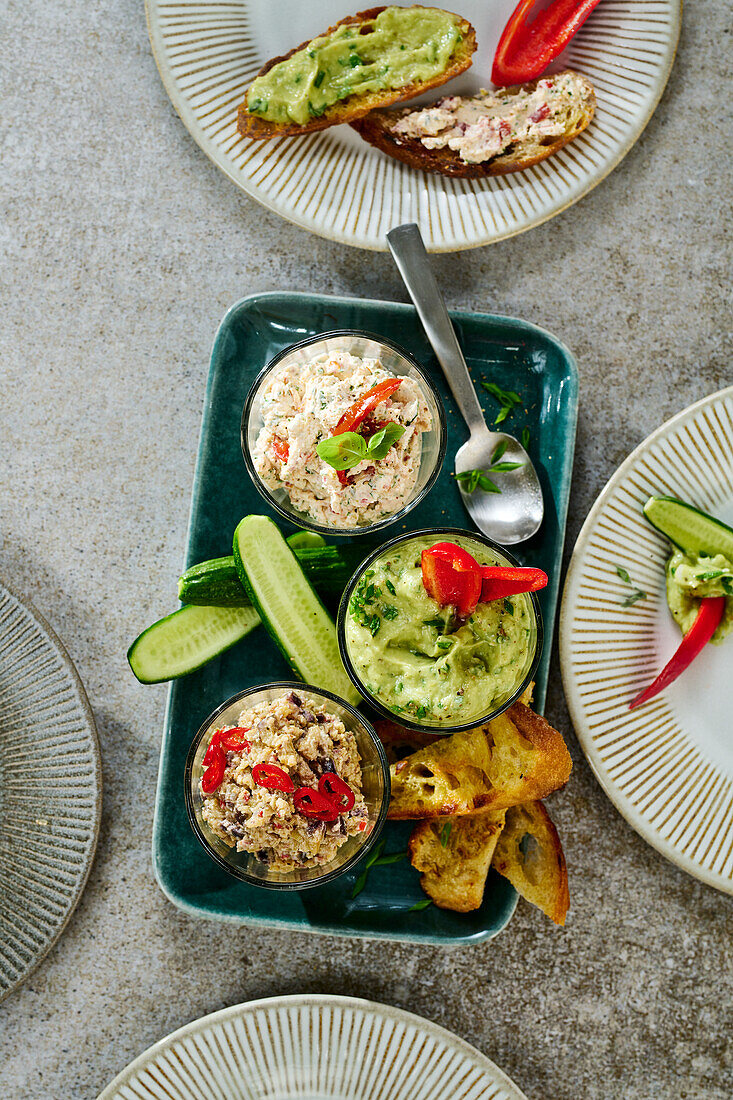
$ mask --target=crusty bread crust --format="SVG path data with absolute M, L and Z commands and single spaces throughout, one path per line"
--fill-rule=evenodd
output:
M 585 93 L 582 108 L 573 118 L 569 129 L 558 137 L 547 139 L 547 144 L 536 141 L 517 144 L 506 152 L 486 162 L 478 164 L 469 164 L 462 161 L 458 153 L 448 148 L 427 149 L 418 138 L 394 134 L 391 129 L 398 120 L 413 108 L 392 111 L 374 110 L 367 116 L 352 122 L 353 128 L 368 142 L 390 156 L 399 160 L 413 168 L 458 178 L 483 178 L 522 171 L 550 157 L 578 136 L 590 123 L 595 113 L 596 99 L 592 83 L 576 72 L 583 85 Z M 527 84 L 504 89 L 510 95 L 521 89 L 530 91 L 536 87 L 537 80 Z
M 364 96 L 354 95 L 331 106 L 320 116 L 303 125 L 295 123 L 274 123 L 249 113 L 247 107 L 249 89 L 238 111 L 238 130 L 242 136 L 257 139 L 264 139 L 304 134 L 358 119 L 372 111 L 425 93 L 433 88 L 441 86 L 470 67 L 472 55 L 476 48 L 476 37 L 474 28 L 468 21 L 456 15 L 463 39 L 456 50 L 452 62 L 446 70 L 429 81 L 411 84 L 399 89 L 377 92 Z M 272 59 L 265 64 L 254 79 L 269 72 L 273 67 L 306 47 L 315 38 L 331 34 L 340 26 L 366 23 L 374 19 L 386 6 L 380 6 L 366 10 L 340 20 L 326 31 L 316 35 L 283 55 Z M 427 5 L 413 5 L 413 7 L 424 7 Z
M 523 703 L 516 702 L 486 726 L 454 734 L 422 748 L 391 766 L 391 796 L 388 817 L 394 820 L 409 820 L 496 811 L 546 796 L 566 784 L 572 768 L 572 760 L 561 734 Z
M 568 875 L 563 849 L 555 826 L 541 801 L 535 801 L 507 809 L 505 828 L 497 839 L 491 865 L 501 874 L 506 877 L 524 898 L 541 909 L 555 924 L 564 925 L 569 905 Z M 526 837 L 532 837 L 533 848 L 525 847 Z

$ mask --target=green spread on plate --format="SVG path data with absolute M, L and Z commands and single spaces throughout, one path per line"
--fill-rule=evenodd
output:
M 529 596 L 523 595 L 479 604 L 468 620 L 458 624 L 450 607 L 441 608 L 423 587 L 420 553 L 441 540 L 434 536 L 422 536 L 395 546 L 365 571 L 352 595 L 346 620 L 346 644 L 352 663 L 367 689 L 390 711 L 426 726 L 459 725 L 480 719 L 511 696 L 524 680 L 535 651 L 536 637 Z M 451 536 L 451 541 L 466 549 L 483 565 L 501 564 L 480 544 L 471 539 Z
M 696 617 L 701 597 L 727 596 L 724 616 L 712 639 L 712 643 L 720 643 L 733 629 L 733 563 L 721 553 L 711 557 L 690 555 L 679 550 L 673 553 L 666 566 L 666 582 L 667 600 L 673 616 L 684 634 L 689 630 Z
M 439 9 L 387 7 L 369 24 L 364 34 L 356 25 L 339 26 L 332 34 L 317 38 L 255 80 L 249 89 L 247 107 L 249 112 L 271 122 L 305 124 L 339 101 L 351 96 L 399 88 L 428 81 L 446 70 L 456 47 L 462 38 L 456 16 Z

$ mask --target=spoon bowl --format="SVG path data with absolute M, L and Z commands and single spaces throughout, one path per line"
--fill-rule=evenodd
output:
M 525 541 L 540 528 L 544 511 L 542 491 L 536 471 L 527 452 L 513 436 L 503 432 L 491 432 L 488 428 L 471 378 L 430 263 L 418 226 L 413 223 L 396 227 L 387 234 L 388 245 L 461 413 L 469 428 L 470 436 L 455 455 L 455 471 L 464 504 L 476 526 L 491 539 L 503 545 L 511 545 Z M 474 471 L 473 479 L 460 477 Z

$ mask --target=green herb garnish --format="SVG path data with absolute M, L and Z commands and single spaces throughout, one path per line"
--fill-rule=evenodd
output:
M 629 607 L 642 600 L 647 598 L 647 594 L 639 589 L 636 589 L 622 600 L 622 607 Z
M 360 434 L 353 432 L 346 432 L 327 438 L 317 444 L 316 451 L 321 459 L 337 471 L 344 471 L 352 468 L 367 459 L 379 460 L 385 458 L 389 450 L 402 436 L 406 430 L 404 426 L 394 423 L 390 423 L 370 437 L 368 441 Z
M 529 447 L 530 441 L 530 431 L 528 427 L 524 427 L 522 431 L 521 438 L 522 447 L 527 451 Z
M 617 565 L 616 567 L 616 571 L 619 577 L 627 584 L 631 584 L 631 579 L 629 574 L 627 570 L 622 567 Z
M 496 398 L 500 405 L 500 410 L 494 422 L 495 426 L 506 420 L 516 406 L 521 405 L 522 400 L 519 394 L 514 391 L 506 391 L 494 383 L 482 381 L 480 385 Z
M 384 618 L 388 620 L 392 620 L 396 619 L 399 613 L 397 607 L 390 605 L 385 605 L 382 610 L 382 614 Z
M 440 843 L 443 848 L 446 848 L 448 843 L 452 827 L 452 822 L 447 822 L 443 827 L 440 832 L 439 837 Z
M 400 861 L 407 856 L 407 852 L 405 851 L 382 855 L 386 841 L 383 837 L 375 846 L 372 852 L 368 857 L 364 868 L 356 880 L 350 897 L 354 899 L 365 887 L 371 868 L 375 866 L 386 866 Z
M 489 478 L 485 472 L 479 469 L 475 469 L 452 475 L 461 485 L 464 492 L 468 494 L 472 493 L 478 488 L 490 493 L 499 493 L 503 491 Z M 505 462 L 500 461 L 506 450 L 508 445 L 507 441 L 501 441 L 496 447 L 491 457 L 488 473 L 507 472 L 522 467 L 525 463 Z
M 412 906 L 411 906 L 408 912 L 415 912 L 424 910 L 433 904 L 432 900 L 427 898 L 417 902 Z

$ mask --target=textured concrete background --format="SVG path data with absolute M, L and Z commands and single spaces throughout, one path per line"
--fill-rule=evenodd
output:
M 489 945 L 458 952 L 232 928 L 184 917 L 165 900 L 152 877 L 150 851 L 153 799 L 166 688 L 137 686 L 124 662 L 127 645 L 140 627 L 175 606 L 173 582 L 181 559 L 209 352 L 217 323 L 230 302 L 257 288 L 278 287 L 406 299 L 390 260 L 316 239 L 259 208 L 212 166 L 188 136 L 164 93 L 150 53 L 141 3 L 106 0 L 82 7 L 67 0 L 6 0 L 2 19 L 3 167 L 1 378 L 0 576 L 29 596 L 62 636 L 86 685 L 99 727 L 104 763 L 104 815 L 98 852 L 87 890 L 62 939 L 30 980 L 0 1007 L 0 1096 L 62 1100 L 93 1097 L 130 1059 L 174 1028 L 220 1007 L 256 997 L 301 991 L 355 993 L 410 1009 L 454 1030 L 500 1064 L 534 1100 L 731 1097 L 732 1089 L 730 1007 L 733 996 L 730 900 L 673 868 L 636 836 L 606 800 L 581 756 L 569 723 L 556 668 L 547 712 L 567 736 L 575 761 L 573 780 L 551 805 L 564 840 L 571 877 L 572 910 L 564 932 L 522 903 L 509 929 Z M 725 165 L 730 140 L 728 4 L 711 1 L 687 6 L 679 55 L 665 97 L 639 143 L 613 175 L 573 209 L 525 235 L 489 248 L 435 259 L 451 305 L 523 316 L 558 333 L 577 354 L 581 372 L 581 408 L 568 548 L 600 487 L 627 453 L 664 419 L 732 380 L 725 297 L 731 275 L 723 244 L 731 213 Z

